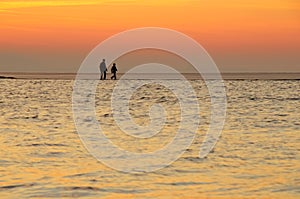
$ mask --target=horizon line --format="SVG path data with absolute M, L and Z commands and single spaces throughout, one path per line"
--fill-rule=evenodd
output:
M 300 71 L 288 72 L 280 71 L 282 72 L 273 72 L 257 71 L 253 72 L 249 71 L 241 71 L 239 72 L 223 72 L 217 73 L 205 72 L 201 72 L 204 74 L 300 74 Z M 90 72 L 85 73 L 73 72 L 0 72 L 0 76 L 2 74 L 42 74 L 48 75 L 46 74 L 68 74 L 72 75 L 81 74 L 91 74 L 93 75 L 98 74 L 101 72 L 94 73 Z M 177 74 L 179 73 L 175 73 L 157 72 L 150 72 L 152 73 L 147 72 L 143 73 L 139 72 L 137 73 L 127 73 L 130 74 Z M 201 73 L 190 72 L 182 72 L 179 74 L 197 74 L 201 75 Z M 126 74 L 126 71 L 125 73 L 121 72 L 117 73 L 120 74 Z M 109 73 L 110 75 L 110 72 L 106 72 Z

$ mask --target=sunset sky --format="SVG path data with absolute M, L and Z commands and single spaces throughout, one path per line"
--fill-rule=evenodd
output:
M 103 40 L 117 33 L 134 28 L 153 26 L 173 29 L 181 32 L 191 37 L 197 41 L 207 50 L 222 72 L 300 72 L 300 0 L 294 0 L 151 0 L 66 0 L 62 1 L 56 0 L 29 0 L 25 1 L 15 0 L 4 1 L 0 0 L 0 72 L 76 72 L 83 60 L 92 49 Z

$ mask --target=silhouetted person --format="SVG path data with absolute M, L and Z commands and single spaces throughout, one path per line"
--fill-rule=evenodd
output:
M 105 60 L 104 58 L 100 65 L 100 74 L 101 72 L 100 80 L 105 80 L 106 78 L 106 72 L 107 70 Z
M 111 76 L 111 80 L 112 79 L 116 80 L 116 72 L 118 71 L 115 63 L 113 63 L 113 65 L 111 69 L 111 74 L 112 72 L 113 76 Z

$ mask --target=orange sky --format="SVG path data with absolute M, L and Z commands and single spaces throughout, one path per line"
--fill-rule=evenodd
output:
M 75 72 L 89 51 L 106 38 L 121 31 L 140 27 L 155 26 L 169 28 L 185 33 L 198 41 L 208 51 L 219 67 L 222 72 L 256 71 L 277 72 L 300 71 L 300 0 L 178 0 L 88 0 L 84 1 L 74 0 L 66 0 L 62 1 L 54 0 L 30 0 L 26 1 L 14 0 L 0 1 L 0 72 L 18 71 L 23 72 Z

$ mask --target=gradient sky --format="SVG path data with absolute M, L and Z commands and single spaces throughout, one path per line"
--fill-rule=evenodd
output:
M 62 1 L 54 0 L 30 0 L 26 1 L 14 0 L 0 1 L 0 72 L 76 72 L 86 55 L 98 44 L 105 39 L 119 32 L 134 28 L 151 26 L 169 28 L 182 32 L 198 41 L 208 52 L 214 60 L 222 72 L 300 72 L 300 0 L 163 0 L 85 0 L 66 0 Z

